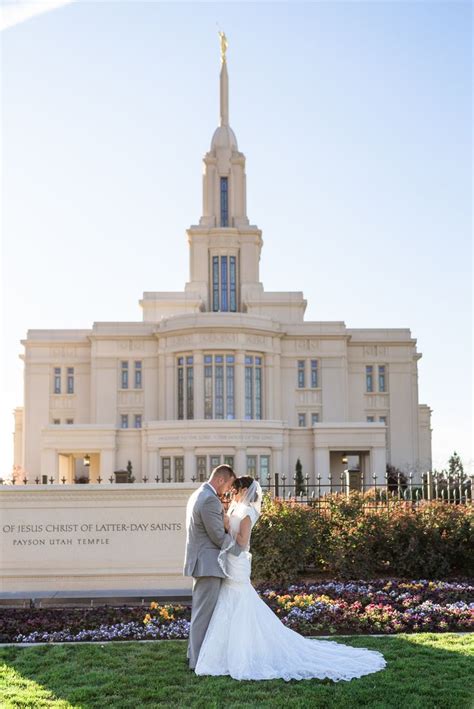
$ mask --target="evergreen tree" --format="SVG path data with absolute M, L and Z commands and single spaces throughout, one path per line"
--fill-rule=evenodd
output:
M 300 459 L 298 458 L 296 463 L 295 470 L 295 497 L 305 493 L 305 487 L 302 469 L 302 465 Z
M 462 481 L 464 478 L 464 470 L 462 462 L 459 456 L 455 450 L 449 459 L 448 464 L 448 475 L 456 477 L 460 477 Z

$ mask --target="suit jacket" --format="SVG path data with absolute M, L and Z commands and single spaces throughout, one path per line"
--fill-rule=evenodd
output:
M 209 576 L 224 578 L 225 576 L 218 562 L 218 555 L 222 546 L 231 542 L 231 536 L 225 532 L 223 520 L 224 511 L 220 501 L 209 485 L 203 484 L 190 497 L 187 505 L 186 518 L 186 527 L 187 535 L 183 575 L 196 577 Z M 233 553 L 240 554 L 240 548 L 235 543 Z

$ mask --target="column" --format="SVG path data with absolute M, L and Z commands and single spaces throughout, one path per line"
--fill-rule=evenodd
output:
M 147 454 L 148 460 L 148 470 L 144 471 L 147 476 L 151 482 L 156 482 L 155 477 L 160 476 L 159 463 L 159 458 L 157 450 L 148 450 Z
M 240 420 L 245 418 L 245 352 L 242 350 L 237 350 L 235 357 L 235 395 L 236 419 Z
M 203 361 L 204 363 L 203 353 L 200 351 L 193 351 L 194 373 L 194 419 L 204 419 L 204 368 Z
M 236 450 L 235 460 L 234 467 L 237 477 L 238 476 L 246 475 L 247 469 L 246 453 L 246 449 L 242 447 L 238 447 Z
M 158 420 L 165 420 L 166 416 L 166 388 L 165 355 L 161 353 L 158 356 Z
M 165 420 L 172 420 L 176 419 L 175 403 L 176 399 L 175 382 L 175 356 L 172 354 L 165 354 Z
M 195 479 L 197 478 L 196 463 L 196 458 L 194 454 L 194 448 L 185 448 L 184 453 L 184 478 L 187 483 L 194 477 Z
M 100 452 L 100 475 L 103 480 L 108 482 L 109 478 L 113 475 L 116 465 L 115 464 L 115 449 L 105 449 Z
M 47 475 L 48 481 L 52 477 L 55 483 L 59 483 L 59 455 L 57 451 L 53 449 L 43 449 L 41 452 L 41 479 L 43 475 Z
M 270 472 L 273 481 L 275 474 L 278 474 L 280 480 L 283 473 L 283 453 L 282 449 L 274 449 L 272 452 L 271 463 L 270 468 Z
M 329 448 L 318 448 L 314 447 L 314 472 L 316 479 L 318 475 L 321 475 L 321 484 L 328 484 L 328 478 L 330 471 L 330 453 Z
M 273 420 L 282 420 L 281 399 L 281 355 L 277 353 L 273 355 Z M 278 340 L 278 345 L 280 344 Z
M 282 452 L 282 462 L 281 471 L 278 471 L 280 475 L 285 474 L 287 475 L 290 470 L 290 440 L 289 433 L 288 429 L 283 431 L 283 444 L 284 446 Z
M 370 481 L 365 481 L 372 485 L 373 479 L 373 474 L 377 475 L 377 484 L 383 484 L 386 468 L 386 451 L 385 447 L 375 447 L 370 450 L 370 473 L 371 477 Z

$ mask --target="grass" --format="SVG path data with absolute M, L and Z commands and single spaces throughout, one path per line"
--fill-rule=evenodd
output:
M 193 707 L 205 709 L 234 709 L 248 707 L 295 708 L 340 708 L 369 707 L 373 709 L 461 709 L 474 707 L 474 695 L 471 685 L 474 668 L 474 635 L 417 634 L 391 637 L 356 637 L 340 640 L 356 647 L 366 647 L 382 651 L 388 663 L 386 670 L 348 682 L 334 683 L 316 680 L 286 683 L 282 681 L 238 682 L 227 677 L 217 678 L 198 677 L 186 668 L 186 643 L 182 641 L 168 641 L 152 643 L 120 642 L 113 644 L 77 644 L 0 648 L 0 709 L 53 707 L 59 709 L 82 709 L 111 707 L 119 709 L 137 709 L 141 707 Z

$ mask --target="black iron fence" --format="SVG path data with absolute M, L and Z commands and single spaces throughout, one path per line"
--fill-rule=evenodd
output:
M 373 474 L 369 476 L 358 471 L 345 471 L 339 475 L 317 475 L 314 483 L 308 474 L 303 477 L 281 474 L 267 475 L 259 479 L 263 491 L 272 497 L 304 504 L 325 505 L 330 496 L 336 494 L 350 495 L 351 491 L 364 492 L 365 504 L 369 507 L 386 506 L 397 500 L 415 503 L 423 501 L 438 500 L 456 504 L 473 504 L 474 482 L 473 476 L 459 475 L 448 475 L 435 472 L 399 474 L 395 476 L 386 474 L 382 475 Z M 115 474 L 104 480 L 100 475 L 95 481 L 86 477 L 74 478 L 72 484 L 110 484 L 133 483 L 138 484 L 184 482 L 184 480 L 175 480 L 172 476 L 164 477 L 145 477 L 138 481 L 133 477 Z M 53 476 L 37 477 L 30 481 L 26 476 L 19 480 L 12 480 L 11 485 L 32 484 L 40 485 L 57 483 Z M 63 485 L 72 483 L 63 476 L 58 482 Z M 200 482 L 193 476 L 190 482 Z
M 394 478 L 386 474 L 379 476 L 375 474 L 369 476 L 353 471 L 345 471 L 339 475 L 316 476 L 316 482 L 310 482 L 309 474 L 298 480 L 296 476 L 274 475 L 260 480 L 262 489 L 274 498 L 318 506 L 326 505 L 329 498 L 334 494 L 350 496 L 351 492 L 364 493 L 364 507 L 385 507 L 397 501 L 403 501 L 414 503 L 437 500 L 458 504 L 473 504 L 474 478 L 464 475 L 447 476 L 430 472 L 419 474 L 400 474 Z

